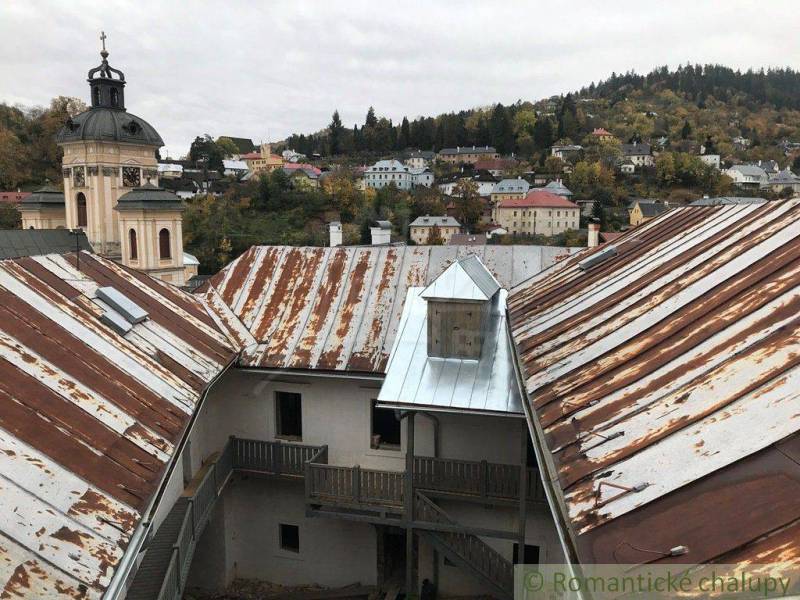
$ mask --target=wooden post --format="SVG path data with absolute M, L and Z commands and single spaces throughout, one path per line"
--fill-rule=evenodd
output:
M 409 412 L 406 419 L 407 431 L 406 466 L 404 477 L 404 505 L 406 532 L 406 598 L 416 598 L 417 594 L 415 575 L 413 546 L 413 533 L 414 507 L 413 496 L 414 492 L 413 481 L 414 451 L 414 412 Z
M 360 505 L 361 499 L 361 489 L 360 466 L 356 464 L 352 470 L 352 480 L 353 498 L 356 503 Z
M 527 423 L 523 418 L 522 423 L 521 436 L 520 472 L 519 475 L 519 495 L 520 499 L 519 512 L 519 539 L 518 560 L 519 564 L 524 564 L 524 559 L 526 532 L 527 502 L 528 475 L 527 462 L 527 454 L 528 432 Z

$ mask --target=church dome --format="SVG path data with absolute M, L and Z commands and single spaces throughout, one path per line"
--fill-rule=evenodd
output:
M 143 119 L 126 111 L 124 100 L 125 77 L 123 72 L 110 66 L 107 59 L 109 54 L 105 48 L 105 34 L 100 37 L 103 41 L 102 63 L 88 72 L 88 82 L 90 86 L 91 108 L 76 116 L 68 119 L 56 136 L 57 143 L 77 141 L 110 141 L 149 145 L 159 147 L 164 145 L 163 140 L 153 127 Z
M 155 209 L 158 210 L 183 210 L 183 204 L 180 198 L 172 192 L 163 188 L 148 183 L 140 187 L 135 188 L 120 197 L 115 208 L 117 210 Z
M 22 201 L 19 207 L 21 210 L 30 209 L 34 209 L 52 207 L 56 208 L 61 207 L 63 208 L 65 204 L 65 199 L 63 191 L 57 189 L 49 185 L 45 186 L 36 190 Z
M 164 145 L 163 140 L 153 127 L 143 119 L 122 109 L 105 107 L 93 107 L 88 110 L 68 120 L 56 136 L 57 143 L 62 143 L 76 141 L 112 141 L 149 145 L 160 147 Z

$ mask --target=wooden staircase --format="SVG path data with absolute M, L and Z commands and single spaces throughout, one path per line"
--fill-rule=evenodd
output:
M 514 573 L 513 564 L 477 536 L 469 533 L 436 531 L 420 528 L 415 530 L 417 534 L 427 541 L 452 562 L 481 581 L 501 598 L 513 599 Z M 417 492 L 415 506 L 416 519 L 423 522 L 457 525 L 458 523 L 450 517 L 438 506 L 424 494 Z

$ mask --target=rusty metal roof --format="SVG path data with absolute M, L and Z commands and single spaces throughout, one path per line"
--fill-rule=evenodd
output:
M 426 285 L 457 259 L 476 253 L 502 285 L 509 287 L 528 279 L 571 253 L 573 249 L 531 246 L 424 246 L 312 248 L 263 246 L 252 248 L 212 278 L 204 289 L 205 297 L 219 324 L 244 348 L 240 364 L 251 367 L 383 373 L 396 334 L 408 288 Z
M 800 561 L 800 360 L 800 197 L 789 201 L 678 208 L 614 240 L 616 253 L 582 271 L 577 263 L 609 246 L 583 252 L 511 292 L 508 305 L 513 337 L 530 406 L 562 508 L 561 513 L 579 560 L 589 563 L 697 562 L 762 562 L 763 557 L 778 556 L 785 561 Z M 659 559 L 656 553 L 687 545 L 688 555 Z
M 172 454 L 206 385 L 234 358 L 233 350 L 199 300 L 171 286 L 88 253 L 81 253 L 78 270 L 75 255 L 47 255 L 0 261 L 0 504 L 4 516 L 0 524 L 0 574 L 5 598 L 100 598 L 108 585 L 136 527 L 160 483 Z M 150 315 L 134 325 L 124 337 L 104 324 L 100 316 L 114 309 L 96 296 L 98 287 L 112 287 Z

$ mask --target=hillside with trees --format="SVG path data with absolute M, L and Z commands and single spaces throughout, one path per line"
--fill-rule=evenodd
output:
M 672 141 L 691 139 L 703 141 L 710 137 L 723 155 L 736 155 L 730 140 L 739 136 L 752 139 L 754 156 L 771 159 L 776 153 L 769 147 L 784 138 L 800 139 L 800 73 L 788 68 L 741 72 L 719 65 L 686 65 L 671 71 L 666 66 L 656 69 L 646 75 L 616 74 L 573 93 L 534 102 L 521 100 L 508 106 L 500 104 L 441 114 L 437 116 L 404 117 L 398 124 L 377 115 L 374 108 L 369 107 L 363 124 L 345 127 L 336 111 L 328 128 L 309 134 L 294 134 L 285 139 L 286 146 L 308 155 L 330 156 L 339 154 L 386 153 L 410 147 L 437 150 L 445 147 L 493 145 L 501 154 L 516 154 L 543 164 L 542 154 L 556 141 L 567 139 L 578 142 L 596 127 L 604 127 L 623 140 L 638 136 L 643 139 L 665 136 Z

